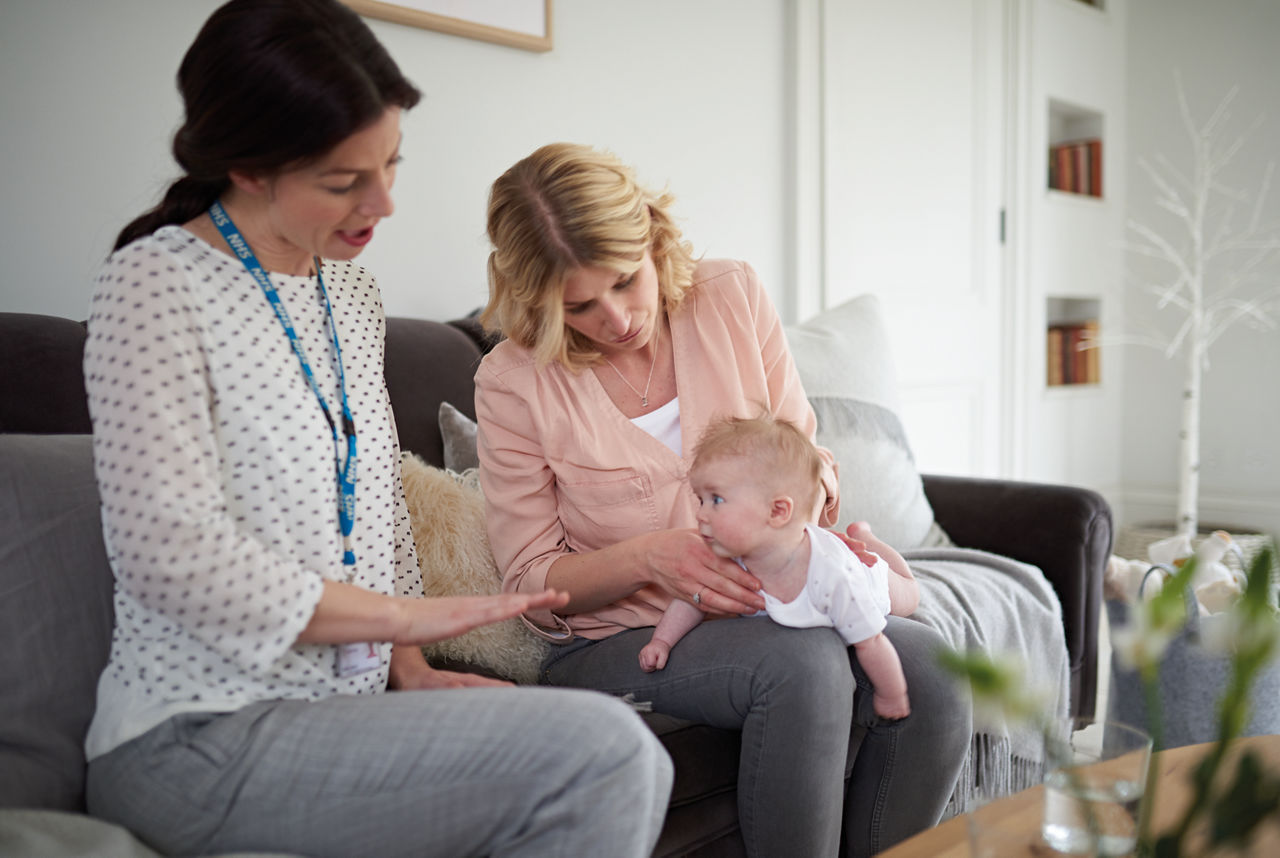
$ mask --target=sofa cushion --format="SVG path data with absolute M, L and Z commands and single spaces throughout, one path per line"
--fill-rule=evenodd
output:
M 438 425 L 439 406 L 443 402 L 450 402 L 470 417 L 474 417 L 474 374 L 481 358 L 481 350 L 470 334 L 457 326 L 427 320 L 388 316 L 385 347 L 385 379 L 395 415 L 401 449 L 417 453 L 429 464 L 439 467 L 444 466 L 444 448 Z
M 26 809 L 22 810 L 0 810 L 0 855 L 28 858 L 161 858 L 161 854 L 147 846 L 124 828 L 106 821 L 79 814 L 56 811 Z
M 0 433 L 89 433 L 90 421 L 84 384 L 82 362 L 87 332 L 84 324 L 57 316 L 0 312 L 0 420 Z
M 25 809 L 21 810 L 0 809 L 0 855 L 27 858 L 161 858 L 160 854 L 149 847 L 123 827 L 84 815 L 58 811 Z M 279 853 L 237 852 L 226 854 L 220 858 L 291 858 Z M 219 858 L 219 856 L 203 856 L 203 858 Z
M 439 425 L 444 447 L 444 468 L 459 473 L 479 466 L 477 447 L 477 423 L 450 403 L 442 401 L 439 411 Z
M 659 842 L 654 851 L 654 856 L 686 856 L 692 854 L 712 856 L 739 856 L 745 854 L 738 825 L 737 804 L 737 778 L 741 741 L 741 731 L 725 729 L 689 722 L 659 713 L 641 712 L 641 717 L 659 739 L 675 763 L 674 781 L 666 820 Z
M 832 451 L 838 463 L 841 489 L 840 531 L 853 521 L 868 521 L 876 535 L 899 550 L 945 544 L 949 541 L 937 526 L 900 419 L 897 387 L 888 336 L 875 295 L 863 295 L 822 312 L 810 320 L 784 329 L 806 394 L 817 415 L 816 442 Z
M 85 764 L 83 739 L 94 709 L 98 677 L 107 660 L 113 623 L 112 578 L 101 536 L 98 495 L 92 467 L 90 435 L 29 435 L 3 434 L 0 439 L 0 561 L 0 629 L 4 629 L 4 644 L 0 649 L 0 797 L 0 807 L 35 807 L 82 810 Z

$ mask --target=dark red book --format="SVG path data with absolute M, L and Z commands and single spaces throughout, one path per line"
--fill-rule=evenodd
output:
M 1102 172 L 1102 140 L 1094 139 L 1087 142 L 1089 156 L 1090 176 L 1090 193 L 1094 196 L 1103 197 Z

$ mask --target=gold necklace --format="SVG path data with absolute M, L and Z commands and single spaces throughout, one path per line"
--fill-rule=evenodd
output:
M 650 388 L 659 351 L 661 328 L 660 321 L 655 336 L 654 355 L 643 392 L 633 386 L 609 359 L 602 357 L 605 361 L 632 391 L 641 398 L 642 408 L 648 408 L 648 393 Z

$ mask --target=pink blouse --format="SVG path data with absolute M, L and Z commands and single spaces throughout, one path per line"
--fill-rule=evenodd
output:
M 548 571 L 556 559 L 571 552 L 587 553 L 653 530 L 696 528 L 696 500 L 688 482 L 688 462 L 632 423 L 613 403 L 592 371 L 571 372 L 558 363 L 538 369 L 530 351 L 505 340 L 483 359 L 476 375 L 476 404 L 481 484 L 486 498 L 489 536 L 498 569 L 504 573 L 504 590 L 544 590 Z M 693 287 L 670 317 L 683 448 L 691 453 L 706 425 L 721 416 L 753 416 L 764 406 L 814 437 L 816 418 L 801 386 L 778 315 L 753 270 L 741 261 L 702 261 L 695 271 Z M 574 633 L 590 639 L 604 638 L 624 629 L 655 625 L 671 597 L 650 585 L 608 606 L 564 618 Z M 833 456 L 823 449 L 826 502 L 821 523 L 832 524 L 837 519 L 839 498 Z M 531 622 L 551 629 L 558 625 L 548 611 L 529 613 Z

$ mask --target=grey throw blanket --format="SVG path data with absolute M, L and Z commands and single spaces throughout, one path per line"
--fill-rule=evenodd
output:
M 1028 681 L 1044 683 L 1050 715 L 1066 716 L 1069 710 L 1070 676 L 1060 604 L 1052 587 L 1036 567 L 982 551 L 958 548 L 923 548 L 902 552 L 920 585 L 921 599 L 913 618 L 937 630 L 950 645 L 959 650 L 980 649 L 995 655 L 1010 655 L 1025 662 Z M 976 719 L 973 741 L 945 817 L 966 811 L 974 784 L 982 784 L 989 794 L 1012 793 L 1039 783 L 1042 775 L 1042 738 L 1038 728 L 1025 724 L 1007 723 L 990 716 Z

